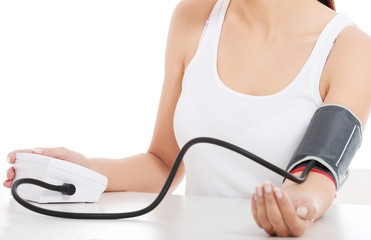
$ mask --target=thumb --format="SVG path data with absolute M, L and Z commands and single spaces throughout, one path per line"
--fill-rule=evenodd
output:
M 71 156 L 73 152 L 70 150 L 66 148 L 62 147 L 58 147 L 56 148 L 38 148 L 26 149 L 16 150 L 8 154 L 7 158 L 9 163 L 14 164 L 16 160 L 16 154 L 19 153 L 30 153 L 48 156 L 51 157 L 63 160 L 67 160 Z
M 81 153 L 75 152 L 71 150 L 64 147 L 58 147 L 54 148 L 38 148 L 35 152 L 35 149 L 32 150 L 33 152 L 38 154 L 47 156 L 62 160 L 76 164 L 80 165 L 84 167 L 89 168 L 89 162 L 87 158 L 83 155 Z
M 33 153 L 34 153 L 51 157 L 63 160 L 66 160 L 70 155 L 71 151 L 63 147 L 58 147 L 56 148 L 37 148 L 31 149 Z
M 305 220 L 314 221 L 317 215 L 318 209 L 317 205 L 313 203 L 312 204 L 302 205 L 303 206 L 298 206 L 297 211 L 298 216 L 302 219 Z

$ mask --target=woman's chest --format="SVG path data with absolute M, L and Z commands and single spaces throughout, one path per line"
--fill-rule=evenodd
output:
M 318 33 L 310 34 L 306 36 L 301 36 L 299 40 L 294 37 L 283 39 L 277 42 L 265 43 L 243 35 L 225 30 L 221 33 L 219 41 L 216 48 L 216 73 L 225 86 L 239 93 L 256 96 L 265 96 L 275 94 L 281 91 L 291 84 L 299 74 L 308 60 L 312 52 L 318 37 Z M 327 61 L 322 71 L 319 82 L 319 94 L 324 101 L 329 88 L 331 61 Z M 196 51 L 197 43 L 195 40 L 195 43 L 190 45 L 185 54 L 184 65 L 186 70 L 189 64 L 193 59 Z

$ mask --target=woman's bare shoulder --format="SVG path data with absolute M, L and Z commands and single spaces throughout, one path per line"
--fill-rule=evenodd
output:
M 331 60 L 330 77 L 330 88 L 327 98 L 327 102 L 333 102 L 342 104 L 352 109 L 364 124 L 367 120 L 371 106 L 371 69 L 370 65 L 371 53 L 371 36 L 356 26 L 349 26 L 342 31 L 337 38 L 329 58 Z
M 197 46 L 202 34 L 205 23 L 209 16 L 217 0 L 183 0 L 178 3 L 173 13 L 172 22 L 173 28 L 172 34 L 175 35 L 177 44 L 183 49 L 184 62 L 186 66 L 186 64 L 193 55 L 196 50 Z
M 354 25 L 353 25 L 346 27 L 339 35 L 337 40 L 342 41 L 337 44 L 341 47 L 345 49 L 349 49 L 349 47 L 354 47 L 359 50 L 370 47 L 371 40 L 371 36 L 360 28 Z
M 332 78 L 350 77 L 351 75 L 356 76 L 358 71 L 360 75 L 368 72 L 370 74 L 367 76 L 363 75 L 361 79 L 370 81 L 371 75 L 370 61 L 371 57 L 371 36 L 358 27 L 353 25 L 348 27 L 347 27 L 341 32 L 337 38 L 331 53 L 330 56 L 332 61 L 331 74 Z
M 174 13 L 178 15 L 181 19 L 190 23 L 192 22 L 196 22 L 206 20 L 215 4 L 218 0 L 181 0 L 177 5 L 175 10 Z

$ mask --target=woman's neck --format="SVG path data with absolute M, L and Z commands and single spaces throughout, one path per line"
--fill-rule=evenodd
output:
M 313 16 L 318 13 L 321 9 L 326 9 L 316 0 L 231 0 L 229 11 L 233 11 L 236 16 L 245 23 L 249 31 L 259 35 L 265 39 L 269 39 L 274 38 L 283 34 L 289 34 L 292 32 L 298 32 L 303 25 L 307 23 L 309 24 L 314 19 L 308 19 L 308 14 Z

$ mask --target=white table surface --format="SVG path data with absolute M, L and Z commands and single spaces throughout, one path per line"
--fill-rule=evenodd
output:
M 189 239 L 226 239 L 230 240 L 239 239 L 264 239 L 269 238 L 262 230 L 257 227 L 251 214 L 250 200 L 244 199 L 217 198 L 209 197 L 193 197 L 177 195 L 168 195 L 156 209 L 146 215 L 130 219 L 108 220 L 79 220 L 58 218 L 41 215 L 24 208 L 14 200 L 7 189 L 1 188 L 0 193 L 0 239 L 25 239 L 29 240 L 36 239 L 64 239 L 77 239 L 81 240 L 90 239 L 96 240 L 101 239 L 170 239 L 174 240 Z M 325 216 L 312 226 L 301 239 L 334 239 L 338 240 L 347 239 L 371 239 L 371 205 L 363 205 L 333 204 Z M 140 193 L 124 193 L 104 193 L 98 203 L 90 204 L 42 204 L 43 207 L 64 211 L 87 212 L 119 212 L 135 210 L 143 207 L 155 198 L 156 194 Z

